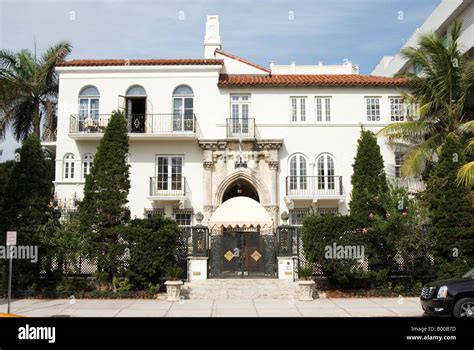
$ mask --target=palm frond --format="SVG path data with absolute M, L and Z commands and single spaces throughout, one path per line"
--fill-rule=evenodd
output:
M 472 120 L 467 122 L 466 122 L 462 124 L 458 127 L 459 131 L 465 133 L 463 132 L 470 133 L 474 132 L 474 120 Z
M 5 111 L 5 115 L 9 122 L 14 134 L 17 141 L 24 140 L 27 138 L 33 128 L 33 119 L 36 114 L 38 110 L 37 105 L 34 100 L 27 96 L 22 96 L 19 98 L 15 99 L 13 103 L 7 107 Z
M 404 140 L 423 139 L 426 135 L 430 133 L 432 129 L 430 124 L 419 120 L 411 121 L 393 123 L 383 128 L 377 132 L 376 136 L 383 136 L 387 137 L 391 140 Z
M 458 185 L 463 186 L 461 185 L 472 187 L 470 186 L 474 186 L 474 161 L 464 164 L 459 170 L 457 176 L 457 181 Z
M 444 141 L 445 138 L 441 135 L 435 135 L 423 142 L 412 146 L 405 155 L 403 159 L 402 174 L 404 176 L 414 176 L 419 174 L 423 172 L 427 161 L 431 159 L 433 155 L 439 147 Z
M 465 152 L 468 154 L 474 154 L 474 138 L 470 138 L 467 142 L 465 146 Z
M 62 41 L 51 47 L 44 53 L 41 60 L 38 65 L 39 80 L 39 84 L 44 87 L 47 87 L 52 84 L 56 81 L 55 66 L 64 61 L 67 55 L 70 54 L 72 47 L 70 43 L 66 41 Z

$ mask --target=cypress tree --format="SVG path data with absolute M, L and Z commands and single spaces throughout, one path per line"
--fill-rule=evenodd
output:
M 53 194 L 51 178 L 51 167 L 46 158 L 39 139 L 35 134 L 30 134 L 20 149 L 20 162 L 14 163 L 2 203 L 2 223 L 3 229 L 17 231 L 17 245 L 38 245 L 39 258 L 43 256 L 44 251 L 40 239 L 40 229 L 53 215 L 52 200 Z M 15 288 L 25 288 L 37 281 L 41 267 L 40 260 L 34 264 L 30 260 L 16 259 L 13 265 L 15 278 L 14 283 Z M 1 240 L 5 243 L 5 232 L 1 232 Z
M 369 213 L 385 215 L 382 204 L 386 193 L 388 192 L 388 187 L 385 173 L 383 160 L 377 140 L 373 132 L 362 129 L 360 137 L 358 141 L 357 152 L 353 168 L 353 174 L 351 178 L 352 190 L 351 200 L 349 204 L 350 208 L 350 215 L 364 226 L 369 225 Z
M 466 187 L 457 185 L 456 178 L 458 170 L 465 162 L 465 157 L 462 146 L 454 134 L 449 134 L 442 148 L 439 160 L 428 182 L 424 197 L 430 212 L 431 224 L 431 233 L 435 242 L 434 257 L 439 277 L 443 278 L 461 274 L 471 268 L 474 261 L 474 214 L 469 197 L 470 190 Z
M 120 258 L 123 254 L 124 246 L 120 238 L 120 226 L 129 221 L 130 217 L 127 198 L 130 187 L 129 172 L 129 166 L 126 159 L 129 149 L 126 120 L 121 112 L 113 112 L 103 137 L 100 141 L 90 174 L 86 178 L 83 201 L 79 205 L 79 212 L 80 228 L 85 237 L 90 257 L 97 259 L 99 269 L 108 272 L 111 280 L 116 272 Z

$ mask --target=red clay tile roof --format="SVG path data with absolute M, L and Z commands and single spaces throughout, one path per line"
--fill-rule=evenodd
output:
M 252 87 L 259 86 L 264 87 L 319 86 L 396 86 L 408 86 L 408 81 L 403 78 L 397 78 L 373 76 L 361 75 L 277 75 L 260 76 L 256 75 L 225 75 L 221 74 L 218 85 L 221 87 L 243 87 L 247 86 Z
M 122 59 L 85 59 L 83 60 L 79 59 L 63 62 L 57 66 L 64 67 L 75 67 L 98 66 L 125 66 L 130 65 L 130 66 L 175 65 L 222 65 L 224 60 L 216 59 L 132 59 L 128 60 Z
M 271 73 L 271 70 L 252 62 L 245 59 L 226 52 L 220 50 L 216 50 L 215 52 L 236 60 L 251 66 L 258 69 L 262 70 L 268 73 Z

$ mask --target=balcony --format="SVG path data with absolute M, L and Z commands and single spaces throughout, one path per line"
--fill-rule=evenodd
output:
M 411 177 L 406 177 L 408 178 L 392 178 L 391 177 L 390 182 L 396 186 L 399 187 L 406 189 L 409 193 L 416 193 L 424 191 L 426 187 L 426 183 L 424 182 L 420 179 Z
M 293 200 L 296 199 L 308 199 L 312 200 L 323 199 L 336 199 L 343 200 L 345 195 L 342 183 L 342 176 L 286 176 L 286 193 L 287 199 Z
M 226 132 L 227 138 L 242 139 L 255 139 L 255 118 L 226 118 Z
M 45 128 L 41 137 L 41 145 L 47 149 L 54 152 L 56 149 L 57 134 L 57 130 L 53 130 L 46 128 Z
M 192 114 L 134 114 L 127 116 L 127 125 L 130 139 L 184 139 L 196 139 L 196 116 Z M 69 136 L 77 140 L 97 140 L 101 138 L 106 128 L 111 117 L 111 114 L 99 114 L 94 116 L 88 115 L 70 115 Z
M 181 201 L 186 198 L 186 180 L 184 176 L 178 175 L 173 176 L 169 177 L 160 176 L 156 177 L 150 177 L 149 190 L 149 195 L 148 199 L 153 200 L 158 200 Z

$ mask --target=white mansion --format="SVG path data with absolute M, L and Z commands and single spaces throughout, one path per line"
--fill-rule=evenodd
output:
M 324 214 L 347 213 L 351 190 L 350 180 L 361 125 L 375 132 L 390 123 L 405 119 L 400 90 L 405 84 L 403 79 L 360 75 L 358 68 L 348 61 L 341 65 L 284 66 L 272 64 L 268 69 L 221 50 L 218 16 L 208 16 L 204 46 L 204 58 L 125 60 L 71 60 L 58 67 L 59 91 L 57 141 L 42 144 L 56 149 L 56 168 L 55 191 L 62 208 L 74 208 L 74 198 L 82 198 L 85 178 L 90 170 L 96 149 L 113 110 L 122 110 L 128 119 L 130 151 L 129 157 L 131 186 L 129 201 L 132 218 L 160 214 L 173 217 L 183 226 L 196 224 L 194 216 L 198 211 L 204 214 L 203 224 L 207 225 L 222 204 L 233 197 L 249 197 L 259 203 L 257 208 L 240 201 L 226 209 L 237 222 L 246 215 L 249 219 L 263 208 L 274 228 L 280 224 L 280 214 L 285 211 L 290 212 L 290 223 L 298 224 L 305 213 L 312 211 Z M 388 178 L 400 178 L 401 149 L 379 138 Z

